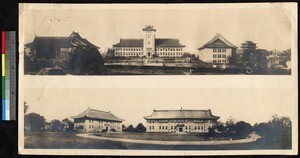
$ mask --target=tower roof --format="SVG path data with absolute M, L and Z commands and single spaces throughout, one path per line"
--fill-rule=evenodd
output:
M 145 28 L 141 29 L 144 31 L 156 31 L 156 29 L 153 29 L 155 28 L 151 25 L 146 25 Z

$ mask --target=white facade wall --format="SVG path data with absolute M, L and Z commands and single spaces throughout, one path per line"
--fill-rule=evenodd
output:
M 157 47 L 156 50 L 156 55 L 158 55 L 160 57 L 182 57 L 183 53 L 183 49 L 180 47 Z
M 147 120 L 146 128 L 146 132 L 163 132 L 182 133 L 208 133 L 209 131 L 208 129 L 213 126 L 214 123 L 213 120 Z M 179 131 L 179 128 L 182 128 L 182 132 Z
M 74 127 L 76 130 L 76 127 L 81 126 L 79 125 L 84 126 L 83 127 L 82 131 L 89 132 L 100 132 L 104 129 L 107 129 L 108 131 L 108 133 L 111 129 L 115 129 L 117 133 L 118 132 L 122 132 L 122 123 L 120 122 L 106 121 L 102 120 L 86 119 L 81 122 L 74 122 Z
M 231 56 L 232 56 L 232 48 L 206 48 L 199 51 L 199 60 L 201 60 L 208 63 L 228 63 L 228 57 Z
M 144 48 L 143 52 L 144 52 L 143 54 L 147 56 L 152 56 L 155 52 L 155 31 L 143 31 L 145 32 L 144 37 L 143 44 Z
M 143 56 L 143 47 L 116 47 L 114 48 L 115 52 L 115 56 L 131 57 L 136 57 L 136 56 L 140 57 Z

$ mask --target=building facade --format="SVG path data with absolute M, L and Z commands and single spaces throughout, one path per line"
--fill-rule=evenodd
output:
M 73 31 L 70 36 L 64 37 L 57 37 L 35 36 L 34 40 L 30 43 L 25 44 L 24 51 L 26 56 L 40 60 L 45 60 L 50 62 L 51 63 L 55 63 L 55 65 L 59 66 L 63 66 L 64 63 L 69 60 L 71 54 L 73 53 L 76 48 L 80 48 L 84 49 L 88 47 L 91 47 L 96 49 L 100 49 L 100 47 L 96 46 L 87 40 L 81 37 L 78 33 Z
M 209 41 L 201 47 L 197 49 L 199 50 L 198 54 L 199 60 L 209 63 L 222 64 L 228 64 L 229 62 L 228 58 L 232 56 L 236 51 L 237 47 L 224 38 L 221 34 L 216 34 L 216 35 L 213 39 Z
M 207 133 L 209 132 L 209 128 L 213 126 L 219 118 L 220 117 L 212 115 L 211 110 L 186 110 L 180 109 L 182 110 L 153 110 L 152 115 L 144 117 L 145 120 L 146 118 L 146 131 L 149 132 L 162 132 L 183 133 Z
M 88 108 L 88 109 L 81 113 L 75 116 L 70 117 L 74 119 L 74 130 L 80 131 L 83 132 L 105 132 L 103 131 L 112 132 L 122 132 L 122 121 L 124 121 L 124 119 L 119 118 L 111 113 L 112 112 L 107 112 Z
M 183 49 L 185 46 L 181 44 L 180 43 L 178 39 L 164 38 L 156 38 L 155 31 L 156 33 L 156 29 L 153 28 L 153 26 L 147 25 L 146 27 L 141 30 L 144 32 L 144 38 L 142 39 L 120 39 L 120 42 L 112 46 L 115 51 L 115 56 L 118 57 L 182 57 L 183 53 Z

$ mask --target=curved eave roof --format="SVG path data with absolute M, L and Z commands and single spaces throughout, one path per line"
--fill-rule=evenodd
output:
M 88 117 L 86 118 L 98 119 L 103 120 L 116 121 L 120 122 L 125 121 L 125 120 L 118 117 L 109 112 L 102 111 L 98 110 L 90 109 L 88 109 L 83 112 L 77 115 L 71 117 L 71 118 L 76 119 L 83 118 Z

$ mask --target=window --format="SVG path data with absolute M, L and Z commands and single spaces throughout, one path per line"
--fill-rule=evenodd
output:
M 152 129 L 154 129 L 154 126 L 152 126 Z
M 197 129 L 197 126 L 195 126 L 195 129 Z
M 166 128 L 167 129 L 168 129 L 167 125 Z
M 203 130 L 203 126 L 201 126 L 202 131 Z
M 148 45 L 150 45 L 150 42 L 148 42 Z
M 159 129 L 161 129 L 161 126 L 159 126 Z
M 191 129 L 191 126 L 189 126 L 189 129 Z
M 173 129 L 173 126 L 171 126 L 171 129 Z
M 162 129 L 164 129 L 164 126 L 162 126 Z
M 151 126 L 149 126 L 149 129 L 151 129 Z

